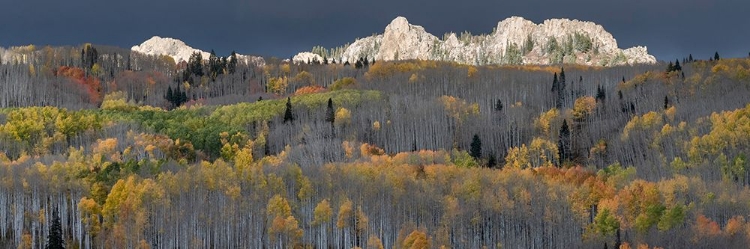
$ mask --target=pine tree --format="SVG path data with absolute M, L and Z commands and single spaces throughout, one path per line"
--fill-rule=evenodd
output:
M 283 123 L 292 122 L 294 121 L 294 117 L 292 112 L 292 108 L 291 99 L 292 98 L 288 97 L 286 105 L 286 109 L 285 111 Z
M 173 91 L 171 87 L 172 86 L 168 86 L 168 89 L 165 98 L 169 103 L 174 104 L 174 98 Z
M 227 70 L 229 74 L 233 74 L 237 71 L 236 70 L 238 62 L 237 55 L 235 51 L 232 51 L 230 56 L 230 60 L 228 62 L 227 66 Z
M 670 72 L 674 71 L 674 66 L 672 62 L 670 61 L 667 67 L 666 71 L 667 73 Z
M 715 52 L 715 54 L 713 58 L 713 59 L 717 61 L 720 60 L 720 57 L 718 53 L 719 52 Z
M 335 121 L 335 111 L 333 107 L 333 103 L 331 98 L 329 98 L 327 106 L 326 116 L 325 121 L 331 123 L 333 126 L 333 124 Z
M 663 107 L 665 110 L 669 108 L 669 103 L 670 105 L 669 99 L 667 95 L 665 95 L 664 100 L 664 105 Z
M 188 63 L 188 68 L 187 68 L 189 76 L 190 74 L 195 75 L 199 77 L 201 77 L 204 75 L 203 70 L 203 61 L 201 53 L 197 52 L 194 52 L 190 57 Z
M 489 157 L 487 166 L 490 168 L 495 168 L 497 165 L 497 160 L 494 154 L 491 154 Z
M 551 91 L 554 92 L 558 90 L 559 86 L 558 76 L 556 72 L 554 74 L 552 87 Z
M 676 60 L 675 62 L 674 69 L 673 67 L 674 71 L 681 71 L 682 69 L 681 65 L 680 64 L 679 60 Z
M 690 62 L 694 62 L 694 60 L 692 54 L 690 54 L 688 58 L 689 63 Z
M 470 145 L 470 154 L 474 159 L 478 159 L 481 158 L 482 154 L 482 143 L 478 135 L 476 134 L 472 137 L 472 141 Z
M 44 249 L 64 249 L 64 242 L 62 236 L 62 231 L 60 219 L 57 209 L 53 213 L 53 219 L 50 226 L 49 231 L 47 238 L 47 244 Z
M 606 99 L 606 93 L 604 89 L 601 85 L 598 85 L 597 88 L 596 100 L 602 102 Z
M 559 133 L 558 149 L 560 164 L 561 165 L 566 161 L 570 159 L 571 154 L 570 141 L 570 130 L 566 120 L 564 120 Z
M 495 106 L 495 110 L 499 112 L 501 112 L 503 110 L 504 106 L 501 100 L 498 99 L 496 102 Z

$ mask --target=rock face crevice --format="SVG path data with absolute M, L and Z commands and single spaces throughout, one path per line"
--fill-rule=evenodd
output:
M 342 54 L 336 55 L 335 60 L 352 62 L 365 57 L 381 61 L 414 59 L 450 61 L 466 64 L 482 65 L 489 64 L 552 64 L 565 63 L 604 66 L 612 66 L 630 64 L 647 64 L 656 63 L 655 57 L 649 54 L 646 47 L 637 47 L 626 49 L 620 49 L 615 38 L 600 25 L 592 22 L 564 19 L 549 19 L 538 25 L 521 17 L 511 17 L 499 22 L 491 34 L 474 36 L 462 34 L 459 38 L 455 33 L 448 33 L 441 39 L 425 31 L 423 27 L 411 24 L 403 17 L 397 17 L 385 29 L 383 35 L 375 35 L 357 40 L 346 48 Z M 306 54 L 298 58 L 308 58 L 312 55 Z

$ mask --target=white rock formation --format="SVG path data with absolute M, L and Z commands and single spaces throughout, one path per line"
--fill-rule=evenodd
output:
M 425 31 L 423 27 L 410 24 L 406 18 L 397 16 L 385 29 L 385 33 L 357 40 L 347 47 L 340 60 L 352 62 L 365 57 L 386 61 L 415 59 L 452 61 L 467 64 L 483 65 L 488 64 L 545 64 L 568 63 L 607 66 L 642 63 L 656 63 L 655 57 L 648 54 L 646 47 L 636 47 L 623 50 L 619 48 L 614 37 L 601 26 L 592 22 L 564 19 L 549 19 L 539 25 L 520 17 L 511 17 L 499 22 L 492 34 L 475 36 L 463 35 L 459 38 L 455 33 L 447 34 L 441 39 Z
M 177 64 L 183 61 L 187 62 L 192 54 L 196 52 L 199 52 L 204 60 L 208 60 L 210 53 L 197 49 L 191 47 L 180 40 L 171 38 L 163 38 L 158 36 L 154 36 L 141 44 L 132 47 L 131 51 L 149 55 L 167 55 L 173 58 Z M 243 55 L 237 54 L 238 61 L 249 63 L 254 63 L 258 65 L 263 65 L 264 61 L 262 57 Z
M 312 52 L 303 52 L 294 56 L 292 59 L 294 63 L 306 63 L 316 61 L 323 63 L 324 58 L 319 55 L 311 53 Z

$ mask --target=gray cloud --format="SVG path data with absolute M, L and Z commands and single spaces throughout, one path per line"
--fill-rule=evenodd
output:
M 717 51 L 724 57 L 745 57 L 750 50 L 748 44 L 750 20 L 745 12 L 750 8 L 750 2 L 742 0 L 663 0 L 659 1 L 641 0 L 568 0 L 485 1 L 407 0 L 358 1 L 354 0 L 282 0 L 270 1 L 236 0 L 215 1 L 203 0 L 135 0 L 129 1 L 59 0 L 12 0 L 13 4 L 5 4 L 9 9 L 0 15 L 0 45 L 5 46 L 29 44 L 74 45 L 88 42 L 128 47 L 138 44 L 154 35 L 178 38 L 193 46 L 206 50 L 213 49 L 222 55 L 234 50 L 242 53 L 269 56 L 287 57 L 299 51 L 308 50 L 314 45 L 337 46 L 374 33 L 380 33 L 395 16 L 405 16 L 414 24 L 422 25 L 430 32 L 439 36 L 448 31 L 460 32 L 466 30 L 476 34 L 490 32 L 497 22 L 510 16 L 522 16 L 538 23 L 546 19 L 563 17 L 597 22 L 614 35 L 621 47 L 644 45 L 661 60 L 671 60 L 691 53 L 698 58 L 707 58 Z

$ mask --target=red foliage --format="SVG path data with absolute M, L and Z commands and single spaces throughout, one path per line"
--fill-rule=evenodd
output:
M 99 79 L 95 77 L 91 76 L 86 76 L 84 70 L 80 68 L 74 67 L 60 66 L 56 72 L 56 76 L 60 76 L 68 78 L 78 84 L 85 87 L 88 93 L 89 98 L 91 103 L 97 103 L 101 101 L 101 84 Z

